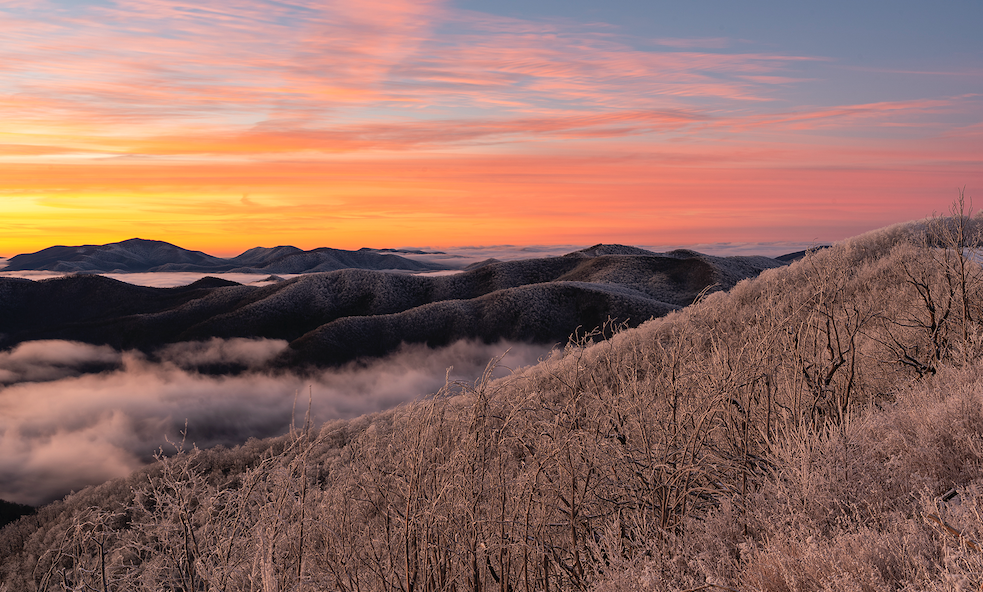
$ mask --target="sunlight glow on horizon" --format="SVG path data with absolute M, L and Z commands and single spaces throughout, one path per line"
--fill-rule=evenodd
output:
M 140 236 L 214 254 L 236 254 L 257 245 L 342 248 L 485 244 L 633 244 L 837 240 L 877 227 L 943 212 L 963 185 L 972 198 L 983 184 L 983 71 L 971 65 L 983 52 L 961 27 L 951 34 L 962 53 L 896 62 L 883 58 L 850 58 L 848 30 L 821 50 L 761 32 L 755 23 L 729 23 L 734 32 L 723 36 L 681 26 L 640 35 L 629 6 L 616 2 L 590 20 L 576 12 L 545 17 L 470 1 L 219 2 L 200 12 L 177 0 L 115 0 L 90 6 L 42 0 L 0 7 L 0 64 L 0 254 L 8 256 L 52 246 L 108 243 Z M 947 19 L 972 22 L 981 7 L 962 2 Z M 925 20 L 925 47 L 947 23 Z

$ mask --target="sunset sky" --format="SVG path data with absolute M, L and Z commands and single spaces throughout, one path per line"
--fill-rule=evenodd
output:
M 135 237 L 162 240 L 217 255 L 234 255 L 250 247 L 289 244 L 304 248 L 623 243 L 641 245 L 777 241 L 828 241 L 946 210 L 961 186 L 983 206 L 983 5 L 979 0 L 828 2 L 823 3 L 617 0 L 282 0 L 11 0 L 0 3 L 0 253 L 9 256 L 58 244 L 99 244 Z

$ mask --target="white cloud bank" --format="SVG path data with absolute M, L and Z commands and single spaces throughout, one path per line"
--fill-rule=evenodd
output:
M 144 464 L 156 450 L 177 439 L 187 423 L 187 441 L 205 447 L 221 444 L 234 445 L 252 437 L 262 437 L 285 433 L 291 422 L 296 402 L 298 424 L 302 421 L 310 389 L 314 422 L 351 417 L 388 408 L 435 392 L 444 384 L 447 367 L 453 367 L 450 379 L 472 381 L 479 377 L 489 360 L 510 350 L 497 374 L 534 363 L 548 353 L 548 347 L 524 344 L 459 342 L 437 350 L 408 345 L 387 358 L 322 371 L 310 378 L 291 374 L 273 375 L 254 370 L 288 346 L 280 340 L 214 339 L 204 342 L 174 344 L 158 352 L 153 360 L 137 352 L 118 352 L 108 347 L 61 341 L 28 342 L 0 355 L 0 499 L 37 505 L 60 497 L 69 491 L 125 475 Z M 225 364 L 248 368 L 238 375 L 209 375 L 198 372 L 198 368 Z

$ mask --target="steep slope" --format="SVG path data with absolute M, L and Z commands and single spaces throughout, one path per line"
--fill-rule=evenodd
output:
M 931 314 L 954 307 L 963 295 L 953 289 L 953 272 L 963 265 L 972 311 L 983 310 L 983 271 L 976 262 L 885 232 L 841 244 L 703 299 L 700 303 L 594 344 L 573 344 L 547 360 L 499 381 L 482 381 L 389 411 L 324 425 L 319 434 L 302 428 L 278 439 L 248 442 L 233 450 L 186 451 L 122 479 L 81 491 L 5 528 L 0 539 L 0 584 L 12 590 L 45 589 L 53 580 L 89 589 L 244 589 L 263 578 L 280 589 L 305 586 L 315 589 L 758 590 L 943 590 L 980 588 L 983 484 L 980 476 L 983 372 L 979 317 Z M 632 288 L 610 287 L 611 292 L 631 294 Z

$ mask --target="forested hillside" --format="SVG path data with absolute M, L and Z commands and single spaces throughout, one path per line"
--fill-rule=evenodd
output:
M 290 435 L 230 449 L 183 449 L 135 475 L 76 493 L 6 527 L 0 535 L 0 590 L 524 590 L 976 590 L 983 582 L 983 466 L 983 272 L 974 257 L 979 221 L 961 215 L 881 229 L 837 244 L 632 329 L 609 325 L 598 328 L 611 338 L 598 342 L 579 332 L 561 353 L 503 379 L 451 385 L 431 398 L 386 412 L 312 429 L 301 417 Z

